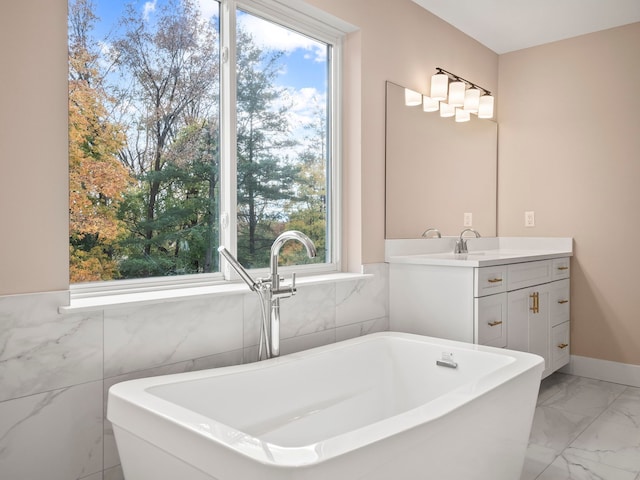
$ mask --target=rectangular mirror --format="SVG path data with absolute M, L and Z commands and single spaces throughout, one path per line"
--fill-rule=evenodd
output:
M 469 122 L 456 123 L 453 118 L 441 118 L 438 112 L 424 112 L 421 106 L 405 106 L 405 88 L 387 81 L 386 90 L 386 207 L 385 239 L 419 238 L 428 227 L 436 228 L 445 236 L 458 235 L 464 227 L 464 213 L 472 213 L 472 227 L 486 237 L 496 236 L 497 178 L 497 124 L 491 120 L 479 119 L 474 114 Z

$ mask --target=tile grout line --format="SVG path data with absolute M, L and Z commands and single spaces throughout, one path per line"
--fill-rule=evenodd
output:
M 559 457 L 563 456 L 564 452 L 575 442 L 575 440 L 603 415 L 606 411 L 623 393 L 627 391 L 629 387 L 627 387 L 615 396 L 591 421 L 570 440 L 560 453 L 554 456 L 552 461 L 535 477 L 535 480 L 539 479 Z M 566 410 L 559 408 L 550 405 L 546 407 L 565 412 L 572 413 L 577 413 L 570 410 Z M 542 403 L 544 403 L 549 401 L 562 393 L 563 392 L 558 392 Z M 599 379 L 598 382 L 607 383 L 614 383 L 612 382 L 607 382 Z M 637 480 L 640 478 L 640 472 L 636 479 Z M 537 406 L 543 406 L 543 404 L 539 404 Z

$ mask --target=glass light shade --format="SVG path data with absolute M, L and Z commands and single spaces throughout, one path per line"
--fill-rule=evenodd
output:
M 439 101 L 425 95 L 422 102 L 424 112 L 433 112 L 438 111 L 439 107 Z
M 464 82 L 456 81 L 449 84 L 449 91 L 448 104 L 449 104 L 455 107 L 463 107 L 465 99 L 465 94 L 466 86 Z
M 440 116 L 443 117 L 453 117 L 455 114 L 455 107 L 446 103 L 442 102 L 440 102 Z
M 441 101 L 445 101 L 447 99 L 448 85 L 449 80 L 448 75 L 444 74 L 434 74 L 431 78 L 431 82 L 430 97 L 435 100 Z
M 489 119 L 493 117 L 494 109 L 494 97 L 490 95 L 485 95 L 479 98 L 479 103 L 478 118 Z
M 464 99 L 464 110 L 473 113 L 477 113 L 479 109 L 480 90 L 475 88 L 471 88 L 466 91 Z
M 456 108 L 455 115 L 455 121 L 458 122 L 465 122 L 470 121 L 470 112 L 464 109 L 458 108 Z
M 421 104 L 422 102 L 422 94 L 416 91 L 405 88 L 405 105 L 408 106 L 416 106 Z

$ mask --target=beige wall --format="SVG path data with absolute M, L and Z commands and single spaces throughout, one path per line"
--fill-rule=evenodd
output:
M 572 302 L 573 354 L 640 365 L 640 326 L 635 308 L 635 274 L 640 262 L 635 246 L 640 231 L 636 206 L 640 205 L 640 189 L 635 185 L 640 177 L 640 138 L 638 125 L 640 70 L 640 24 L 636 24 L 557 43 L 498 56 L 408 0 L 310 0 L 314 4 L 360 28 L 347 39 L 347 78 L 345 84 L 345 218 L 350 268 L 384 259 L 384 100 L 386 79 L 424 92 L 435 66 L 442 66 L 493 90 L 500 83 L 497 97 L 500 123 L 498 234 L 575 237 Z M 68 285 L 66 87 L 66 0 L 5 2 L 0 21 L 0 294 L 65 290 Z M 536 211 L 536 228 L 523 228 L 523 211 Z
M 2 83 L 0 90 L 0 158 L 2 173 L 0 177 L 0 294 L 22 293 L 59 290 L 68 288 L 67 171 L 66 0 L 26 1 L 3 4 L 0 20 L 0 54 L 2 62 Z M 344 222 L 347 231 L 348 265 L 352 271 L 362 263 L 382 262 L 384 258 L 384 146 L 385 81 L 389 80 L 426 92 L 429 77 L 437 66 L 456 72 L 490 89 L 497 87 L 497 55 L 408 0 L 396 0 L 391 8 L 387 0 L 312 0 L 312 4 L 360 28 L 347 39 L 345 94 L 345 180 L 343 187 L 346 199 Z
M 359 215 L 350 217 L 358 223 L 350 226 L 349 236 L 361 237 L 361 258 L 354 259 L 350 248 L 349 268 L 360 263 L 380 262 L 384 260 L 385 162 L 385 86 L 386 80 L 426 93 L 429 87 L 430 77 L 438 66 L 454 72 L 492 90 L 497 88 L 498 55 L 423 9 L 410 0 L 307 0 L 312 4 L 358 27 L 360 59 L 359 99 L 352 96 L 355 89 L 345 95 L 345 104 L 360 102 L 362 107 L 358 117 L 349 123 L 353 131 L 361 131 L 361 137 L 351 135 L 346 138 L 347 163 L 360 162 L 361 185 L 351 181 L 345 185 L 345 195 L 352 206 L 351 194 L 358 192 Z M 361 158 L 355 159 L 349 156 L 354 147 L 357 143 Z M 352 57 L 347 59 L 348 64 L 358 60 Z
M 386 204 L 385 235 L 387 239 L 419 238 L 427 227 L 437 227 L 443 236 L 459 235 L 464 228 L 464 212 L 472 212 L 472 226 L 485 237 L 496 236 L 497 176 L 497 123 L 472 116 L 470 121 L 463 123 L 442 119 L 438 112 L 424 113 L 422 106 L 406 107 L 405 102 L 405 88 L 388 82 L 387 86 L 386 133 Z
M 640 256 L 636 245 L 640 236 L 640 96 L 637 91 L 640 86 L 640 22 L 631 25 L 502 55 L 499 61 L 499 128 L 498 231 L 500 235 L 555 236 L 574 236 L 575 256 L 572 263 L 572 354 L 632 364 L 640 365 L 640 326 L 638 278 Z M 524 228 L 524 210 L 535 210 L 536 227 Z
M 0 294 L 61 290 L 68 289 L 67 85 L 66 0 L 3 2 L 0 17 L 0 129 Z

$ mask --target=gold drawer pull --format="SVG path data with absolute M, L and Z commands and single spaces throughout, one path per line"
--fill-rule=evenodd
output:
M 570 268 L 567 266 L 560 266 L 556 268 L 559 270 L 567 270 Z
M 491 321 L 493 322 L 488 322 L 488 325 L 492 327 L 499 325 L 503 323 L 502 321 Z
M 569 300 L 565 300 L 567 299 L 563 300 L 558 300 L 559 305 L 560 304 L 564 304 L 569 302 Z
M 558 348 L 563 349 L 569 346 L 567 343 L 562 343 L 558 345 Z
M 490 283 L 497 283 L 502 282 L 502 278 L 494 278 L 486 280 Z

